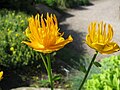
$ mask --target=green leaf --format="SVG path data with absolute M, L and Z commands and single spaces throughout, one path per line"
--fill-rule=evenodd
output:
M 39 82 L 44 83 L 48 83 L 50 81 L 48 80 L 42 80 Z
M 101 67 L 101 64 L 98 62 L 94 62 L 94 65 L 97 67 Z
M 41 86 L 48 86 L 49 82 L 49 80 L 41 80 L 40 83 Z
M 85 66 L 81 66 L 80 69 L 81 71 L 85 73 L 87 71 Z
M 59 75 L 57 75 L 53 77 L 53 81 L 56 81 L 61 79 L 61 76 Z

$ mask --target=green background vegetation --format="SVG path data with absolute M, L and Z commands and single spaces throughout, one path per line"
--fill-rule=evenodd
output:
M 92 75 L 92 78 L 87 80 L 86 87 L 85 85 L 86 89 L 87 90 L 119 90 L 120 88 L 120 82 L 119 84 L 120 78 L 120 72 L 119 74 L 120 70 L 120 56 L 111 56 L 111 57 L 103 59 L 103 61 L 101 63 L 102 67 L 100 68 L 100 72 Z
M 58 8 L 70 8 L 75 7 L 81 5 L 88 5 L 89 4 L 89 0 L 35 0 L 35 3 L 43 3 L 51 7 Z
M 5 66 L 12 68 L 21 67 L 21 66 L 30 64 L 34 62 L 35 61 L 40 59 L 39 53 L 38 53 L 34 51 L 30 48 L 23 44 L 21 44 L 22 40 L 26 39 L 25 38 L 25 34 L 24 36 L 23 32 L 26 28 L 28 24 L 27 20 L 28 16 L 28 15 L 22 12 L 9 11 L 5 9 L 1 10 L 0 11 L 0 20 L 1 18 L 0 23 L 0 51 L 1 51 L 0 56 L 0 63 Z

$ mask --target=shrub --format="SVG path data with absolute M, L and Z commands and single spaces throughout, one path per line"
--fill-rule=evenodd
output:
M 5 8 L 15 10 L 20 10 L 24 11 L 28 13 L 35 13 L 36 12 L 33 6 L 34 0 L 0 0 L 0 8 Z
M 109 58 L 105 58 L 101 63 L 102 67 L 101 68 L 101 73 L 97 74 L 94 74 L 91 79 L 87 80 L 86 87 L 85 85 L 86 89 L 87 90 L 120 90 L 120 82 L 119 84 L 120 78 L 120 72 L 119 74 L 120 70 L 120 56 L 113 56 Z
M 23 44 L 21 44 L 22 40 L 25 38 L 23 32 L 26 28 L 28 24 L 27 20 L 28 16 L 27 14 L 21 12 L 9 11 L 5 9 L 1 10 L 0 11 L 0 44 L 1 42 L 0 47 L 0 64 L 4 65 L 5 66 L 13 68 L 18 67 L 32 63 L 37 60 L 40 59 L 39 55 L 38 53 L 33 51 L 32 49 L 27 46 Z
M 81 6 L 82 5 L 88 5 L 90 3 L 89 0 L 79 0 Z
M 89 0 L 35 0 L 35 3 L 43 3 L 51 7 L 56 8 L 64 8 L 62 9 L 66 8 L 70 8 L 75 7 L 81 5 L 88 5 L 89 4 Z

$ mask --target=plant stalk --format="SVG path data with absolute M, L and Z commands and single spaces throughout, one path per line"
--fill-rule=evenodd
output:
M 47 54 L 46 56 L 48 67 L 48 75 L 51 87 L 51 90 L 53 90 L 54 86 L 53 88 L 53 83 L 52 72 L 51 65 L 50 54 Z
M 47 71 L 48 74 L 48 67 L 44 57 L 42 53 L 40 53 L 42 59 L 44 64 Z
M 95 60 L 97 55 L 98 55 L 98 51 L 97 50 L 93 57 L 91 61 L 87 71 L 83 80 L 78 90 L 81 90 L 85 82 L 90 71 L 93 64 Z
M 52 72 L 51 65 L 50 54 L 46 54 L 47 64 L 44 57 L 42 53 L 40 54 L 44 64 L 47 71 L 48 76 L 51 88 L 51 90 L 53 90 L 54 86 L 53 85 Z

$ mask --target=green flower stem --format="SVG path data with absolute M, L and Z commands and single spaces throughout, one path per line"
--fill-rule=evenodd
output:
M 45 59 L 42 53 L 40 53 L 40 55 L 42 59 L 44 64 L 47 71 L 48 74 L 48 67 L 45 61 Z
M 90 64 L 84 78 L 78 90 L 81 90 L 86 80 L 92 66 L 95 60 L 97 55 L 98 55 L 98 51 L 97 50 L 93 57 L 91 62 L 90 63 Z
M 44 57 L 42 53 L 40 54 L 44 64 L 47 71 L 48 76 L 51 87 L 51 90 L 53 90 L 54 86 L 53 85 L 52 72 L 51 65 L 50 54 L 46 54 L 47 64 Z
M 51 65 L 50 54 L 47 54 L 46 56 L 48 67 L 48 75 L 51 87 L 51 90 L 53 90 L 53 83 L 52 72 Z

